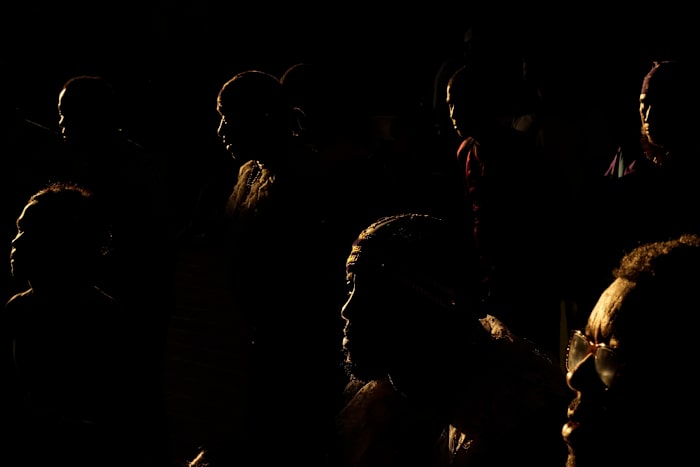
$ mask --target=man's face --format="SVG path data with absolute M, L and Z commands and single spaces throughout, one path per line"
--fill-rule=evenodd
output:
M 381 282 L 371 277 L 369 272 L 365 271 L 356 273 L 348 271 L 347 280 L 349 295 L 341 311 L 341 317 L 345 320 L 343 346 L 346 357 L 345 363 L 347 372 L 361 380 L 366 381 L 383 378 L 389 371 L 393 360 L 399 348 L 399 343 L 394 341 L 398 330 L 394 328 L 394 320 L 390 317 L 394 312 L 394 306 L 388 296 L 389 288 L 383 288 Z
M 81 101 L 64 88 L 59 94 L 58 105 L 58 114 L 59 118 L 58 123 L 62 137 L 64 141 L 79 145 L 85 143 L 91 144 L 105 139 L 116 129 L 111 119 L 113 116 L 108 115 L 94 102 L 89 105 Z
M 668 145 L 672 138 L 671 133 L 678 117 L 674 112 L 667 108 L 668 104 L 659 99 L 654 99 L 645 93 L 641 93 L 639 100 L 639 111 L 642 127 L 642 133 L 647 139 L 649 143 L 655 146 L 664 147 Z M 687 118 L 683 116 L 680 118 Z
M 55 257 L 58 252 L 62 251 L 63 245 L 56 245 L 56 239 L 51 233 L 57 226 L 46 225 L 40 221 L 41 216 L 39 204 L 33 201 L 25 206 L 16 223 L 17 233 L 11 244 L 10 260 L 11 266 L 11 272 L 14 277 L 23 280 L 30 280 L 38 273 L 44 274 L 48 268 L 59 268 L 60 264 Z
M 230 124 L 228 120 L 225 115 L 223 106 L 220 97 L 217 101 L 217 112 L 220 116 L 219 125 L 217 129 L 217 135 L 219 139 L 229 153 L 231 153 L 233 149 L 231 145 L 232 135 Z
M 217 111 L 220 117 L 219 125 L 217 129 L 217 136 L 233 159 L 242 163 L 265 152 L 265 148 L 278 136 L 272 132 L 274 127 L 268 115 L 257 110 L 244 107 L 235 103 L 225 102 L 220 97 L 217 101 Z
M 645 307 L 658 307 L 639 297 L 639 285 L 623 279 L 616 279 L 602 294 L 590 315 L 586 327 L 579 336 L 571 340 L 568 354 L 566 381 L 576 394 L 568 409 L 568 421 L 561 432 L 569 450 L 568 467 L 601 467 L 627 465 L 636 465 L 640 459 L 653 459 L 655 455 L 664 455 L 669 446 L 660 440 L 668 435 L 671 440 L 679 430 L 668 422 L 678 415 L 672 408 L 673 392 L 670 375 L 664 374 L 672 368 L 664 367 L 672 361 L 659 361 L 661 355 L 656 353 L 657 342 L 648 340 L 656 338 L 647 327 L 639 327 L 643 320 L 640 316 L 653 316 Z M 667 349 L 669 358 L 673 356 L 671 349 Z
M 460 137 L 464 138 L 468 136 L 468 128 L 464 127 L 468 124 L 463 107 L 465 106 L 464 99 L 454 86 L 448 85 L 446 93 L 446 103 L 449 113 L 450 120 L 455 131 Z

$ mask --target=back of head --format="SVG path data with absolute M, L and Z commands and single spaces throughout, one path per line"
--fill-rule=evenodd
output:
M 615 319 L 615 330 L 617 337 L 625 339 L 627 348 L 634 342 L 640 345 L 640 350 L 658 330 L 659 319 L 666 312 L 687 314 L 690 310 L 700 310 L 700 242 L 700 236 L 687 234 L 674 239 L 641 245 L 624 256 L 614 273 L 615 277 L 627 280 L 635 284 L 634 291 L 631 295 L 634 313 L 619 312 Z M 676 344 L 682 344 L 685 339 L 676 340 Z M 629 310 L 629 306 L 622 309 Z
M 280 80 L 291 104 L 300 112 L 300 125 L 312 140 L 322 136 L 318 131 L 324 131 L 322 127 L 330 127 L 332 119 L 331 109 L 341 105 L 331 91 L 330 73 L 326 66 L 311 63 L 301 62 L 289 67 L 282 75 Z
M 325 93 L 329 78 L 327 71 L 324 66 L 312 63 L 300 62 L 289 67 L 281 76 L 280 80 L 292 104 L 300 107 L 307 112 L 311 112 L 315 109 L 323 106 L 327 101 L 330 96 Z

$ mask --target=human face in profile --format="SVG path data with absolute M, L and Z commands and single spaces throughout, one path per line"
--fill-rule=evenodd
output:
M 217 101 L 217 111 L 219 115 L 219 124 L 217 128 L 217 135 L 227 152 L 231 153 L 233 156 L 232 135 L 232 131 L 229 120 L 226 117 L 224 112 L 223 105 L 220 98 Z
M 341 317 L 345 321 L 343 347 L 346 356 L 345 365 L 348 374 L 364 381 L 379 379 L 389 375 L 395 376 L 407 372 L 419 372 L 416 363 L 422 357 L 429 340 L 425 334 L 430 322 L 425 311 L 425 302 L 407 283 L 406 278 L 412 273 L 404 267 L 397 267 L 383 261 L 377 262 L 372 253 L 353 250 L 346 267 L 348 297 L 341 310 Z
M 463 114 L 462 107 L 463 103 L 458 101 L 462 97 L 458 91 L 456 86 L 449 84 L 446 91 L 446 103 L 453 128 L 459 137 L 464 138 L 468 136 L 468 131 L 464 126 L 466 119 Z
M 91 100 L 90 96 L 76 96 L 77 91 L 65 88 L 59 93 L 58 104 L 58 124 L 62 138 L 65 142 L 80 146 L 84 144 L 94 144 L 101 141 L 106 143 L 112 133 L 118 130 L 113 120 L 113 110 L 106 105 L 102 107 L 95 100 Z
M 55 226 L 43 225 L 41 221 L 41 209 L 38 202 L 30 202 L 24 208 L 16 222 L 17 233 L 11 243 L 10 261 L 12 277 L 23 280 L 30 280 L 37 274 L 51 267 L 56 267 L 54 263 L 54 256 L 58 248 L 54 247 L 54 242 L 50 233 Z
M 668 389 L 662 389 L 667 381 L 663 374 L 664 367 L 657 373 L 649 371 L 653 366 L 650 359 L 641 367 L 634 364 L 634 357 L 644 353 L 646 359 L 658 358 L 649 346 L 649 335 L 633 321 L 635 317 L 647 315 L 645 300 L 639 298 L 638 284 L 618 278 L 603 292 L 590 315 L 585 329 L 572 334 L 568 349 L 566 381 L 576 394 L 568 409 L 568 422 L 563 426 L 562 435 L 569 450 L 567 467 L 601 467 L 627 465 L 635 465 L 647 456 L 655 456 L 654 449 L 667 450 L 660 441 L 659 430 L 674 430 L 670 426 L 663 426 L 670 416 L 666 414 Z
M 348 295 L 347 299 L 341 310 L 341 316 L 345 322 L 343 342 L 346 370 L 349 375 L 364 381 L 379 379 L 387 375 L 390 369 L 398 344 L 394 339 L 395 333 L 390 316 L 393 305 L 387 297 L 388 290 L 382 288 L 378 278 L 374 279 L 369 271 L 355 271 L 351 268 L 347 272 Z
M 230 109 L 231 105 L 225 105 L 221 96 L 217 103 L 217 111 L 220 117 L 217 135 L 226 150 L 235 161 L 243 163 L 251 159 L 254 154 L 259 153 L 262 147 L 268 142 L 265 130 L 269 124 L 264 118 L 252 111 L 248 112 L 237 108 Z
M 672 133 L 679 118 L 687 118 L 684 116 L 675 115 L 676 111 L 669 108 L 670 103 L 658 98 L 654 98 L 646 93 L 641 93 L 639 99 L 639 111 L 642 127 L 642 133 L 650 144 L 657 147 L 667 147 L 673 138 Z

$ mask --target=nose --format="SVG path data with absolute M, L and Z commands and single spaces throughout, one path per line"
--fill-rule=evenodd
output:
M 20 244 L 21 243 L 23 234 L 20 232 L 15 236 L 11 242 L 11 247 L 13 250 L 17 248 L 18 244 Z
M 595 367 L 595 360 L 593 354 L 587 354 L 575 369 L 571 370 L 567 370 L 566 377 L 566 384 L 573 390 L 579 392 L 594 390 L 604 391 L 606 388 L 599 376 Z
M 341 318 L 346 321 L 346 326 L 350 319 L 349 316 L 350 306 L 350 300 L 349 298 L 341 308 Z
M 349 294 L 347 299 L 341 308 L 341 316 L 346 322 L 350 320 L 353 313 L 354 303 L 353 299 L 355 295 L 355 291 L 353 286 L 353 290 Z
M 217 128 L 217 136 L 222 139 L 223 139 L 224 134 L 225 120 L 223 117 L 220 120 L 220 122 Z

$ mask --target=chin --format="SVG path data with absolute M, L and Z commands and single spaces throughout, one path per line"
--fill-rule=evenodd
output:
M 384 369 L 373 365 L 360 365 L 346 358 L 344 365 L 345 372 L 348 377 L 354 379 L 365 382 L 382 379 L 387 373 Z
M 619 446 L 606 446 L 600 445 L 596 447 L 591 446 L 589 449 L 572 449 L 569 445 L 569 451 L 565 467 L 612 467 L 635 466 L 646 465 L 647 458 L 639 458 L 639 452 L 634 451 L 639 449 L 639 447 L 634 448 Z

